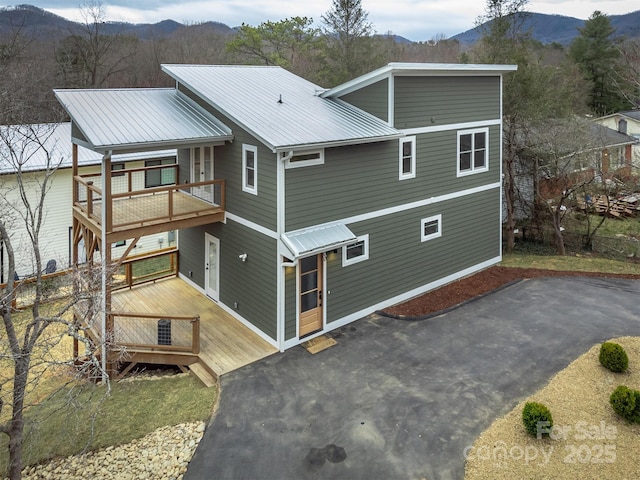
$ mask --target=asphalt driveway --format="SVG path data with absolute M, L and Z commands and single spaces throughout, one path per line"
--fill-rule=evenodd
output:
M 640 281 L 573 277 L 535 279 L 519 282 L 438 316 L 420 321 L 403 321 L 372 315 L 336 331 L 338 344 L 313 356 L 300 347 L 275 355 L 222 377 L 220 408 L 197 449 L 184 479 L 257 479 L 274 480 L 297 479 L 462 479 L 464 474 L 464 449 L 497 418 L 508 412 L 519 401 L 538 390 L 556 373 L 593 345 L 615 336 L 640 335 Z

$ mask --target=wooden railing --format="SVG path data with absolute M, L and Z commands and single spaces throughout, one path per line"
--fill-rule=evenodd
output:
M 174 247 L 170 247 L 160 250 L 128 257 L 123 261 L 121 266 L 114 276 L 113 283 L 113 290 L 124 288 L 130 288 L 137 285 L 143 284 L 178 275 L 178 249 Z
M 161 314 L 152 314 L 124 312 L 110 312 L 110 316 L 114 324 L 113 342 L 116 346 L 137 351 L 162 352 L 182 352 L 194 354 L 198 354 L 200 350 L 200 316 L 181 316 Z
M 63 270 L 48 274 L 41 274 L 43 302 L 47 302 L 64 298 L 72 294 L 72 279 L 71 270 Z M 37 277 L 35 276 L 20 279 L 15 281 L 13 292 L 7 292 L 7 283 L 0 283 L 0 299 L 2 299 L 7 295 L 12 295 L 11 304 L 14 309 L 23 309 L 32 306 L 35 297 Z
M 213 208 L 224 212 L 225 204 L 225 182 L 221 179 L 201 182 L 176 184 L 150 188 L 145 188 L 144 175 L 154 171 L 175 168 L 174 178 L 177 179 L 177 165 L 163 165 L 157 166 L 126 170 L 111 171 L 111 195 L 105 195 L 101 188 L 102 180 L 101 174 L 78 175 L 74 177 L 74 206 L 86 216 L 98 224 L 102 224 L 102 209 L 105 200 L 110 203 L 107 207 L 107 225 L 102 226 L 108 232 L 151 223 L 163 223 L 211 212 Z M 114 204 L 125 201 L 127 205 L 120 211 L 114 210 Z

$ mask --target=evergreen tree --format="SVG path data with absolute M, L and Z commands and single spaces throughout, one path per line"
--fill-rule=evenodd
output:
M 591 17 L 586 21 L 584 27 L 579 29 L 580 34 L 572 43 L 569 50 L 569 56 L 579 67 L 585 77 L 591 84 L 591 89 L 589 97 L 589 106 L 595 115 L 604 115 L 630 107 L 624 96 L 625 85 L 619 85 L 616 70 L 621 68 L 620 53 L 612 36 L 615 32 L 608 16 L 599 11 L 595 11 Z

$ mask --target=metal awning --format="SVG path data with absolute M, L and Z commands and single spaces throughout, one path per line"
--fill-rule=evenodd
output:
M 294 259 L 313 254 L 319 253 L 333 249 L 352 243 L 357 239 L 356 235 L 352 232 L 343 223 L 331 223 L 297 230 L 285 233 L 281 235 L 281 239 L 293 255 Z

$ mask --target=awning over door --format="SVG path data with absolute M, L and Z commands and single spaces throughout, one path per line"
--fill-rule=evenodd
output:
M 333 223 L 319 226 L 311 227 L 285 233 L 281 235 L 282 240 L 293 255 L 293 259 L 327 251 L 352 243 L 357 239 L 356 235 L 352 232 L 342 223 Z

